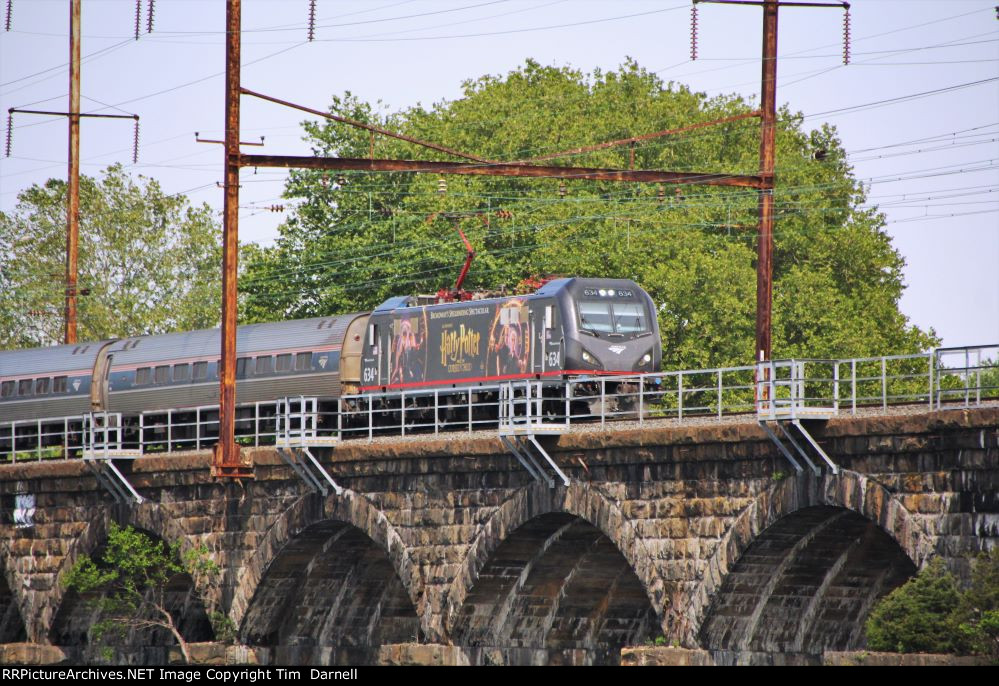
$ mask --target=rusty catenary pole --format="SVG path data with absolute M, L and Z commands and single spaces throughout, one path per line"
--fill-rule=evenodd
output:
M 80 136 L 80 69 L 81 0 L 70 0 L 70 82 L 69 105 L 68 179 L 67 196 L 67 237 L 65 291 L 65 318 L 64 343 L 69 344 L 77 342 L 77 277 L 79 218 L 79 158 Z
M 773 209 L 775 146 L 777 51 L 778 0 L 764 0 L 762 67 L 760 169 L 759 174 L 764 184 L 759 193 L 759 225 L 757 275 L 756 355 L 759 360 L 769 360 L 771 355 L 772 295 Z
M 213 464 L 215 476 L 238 476 L 240 462 L 239 451 L 234 439 L 236 394 L 235 387 L 237 310 L 238 220 L 240 157 L 239 139 L 240 113 L 239 109 L 240 65 L 240 37 L 241 13 L 240 0 L 227 0 L 226 79 L 225 110 L 225 173 L 223 223 L 222 323 L 221 328 L 219 440 Z

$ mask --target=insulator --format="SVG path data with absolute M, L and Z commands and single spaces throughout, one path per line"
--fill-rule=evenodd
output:
M 5 25 L 5 29 L 8 33 L 11 29 L 12 9 L 13 0 L 7 0 L 6 13 Z
M 336 182 L 338 186 L 345 186 L 347 183 L 347 178 L 342 174 L 338 174 L 336 178 Z
M 447 192 L 447 180 L 443 177 L 438 178 L 438 189 L 437 191 L 439 195 L 445 195 Z
M 692 61 L 697 59 L 697 41 L 698 11 L 695 3 L 691 8 L 691 59 Z
M 566 185 L 564 181 L 561 181 L 558 188 L 558 192 L 559 196 L 564 198 L 567 194 L 568 190 Z
M 315 22 L 316 4 L 316 0 L 310 0 L 309 13 L 309 18 L 308 39 L 310 42 L 314 40 L 315 30 Z
M 662 184 L 658 184 L 657 193 L 657 198 L 659 202 L 663 202 L 665 198 L 665 189 Z
M 848 65 L 850 62 L 851 35 L 850 16 L 849 9 L 846 8 L 843 19 L 843 61 L 844 65 Z
M 674 192 L 675 198 L 677 202 L 682 202 L 684 199 L 683 193 L 681 188 L 677 187 Z
M 141 10 L 142 0 L 136 0 L 135 17 L 135 40 L 138 40 L 140 36 L 141 14 Z
M 320 178 L 320 185 L 324 188 L 329 188 L 330 182 L 328 174 L 324 172 Z
M 10 111 L 8 115 L 6 135 L 5 156 L 10 157 L 12 145 L 12 114 Z
M 285 205 L 271 205 L 269 209 L 272 212 L 284 212 L 285 207 L 283 206 Z
M 133 164 L 137 164 L 139 145 L 139 120 L 137 116 L 134 121 L 133 144 Z
M 148 10 L 147 17 L 147 33 L 151 33 L 153 29 L 154 16 L 155 6 L 155 0 L 149 0 Z

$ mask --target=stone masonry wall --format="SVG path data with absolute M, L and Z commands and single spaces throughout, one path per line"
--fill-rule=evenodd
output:
M 95 551 L 112 520 L 128 523 L 186 547 L 206 545 L 223 571 L 219 577 L 193 579 L 206 610 L 226 612 L 237 627 L 242 623 L 269 568 L 299 533 L 329 520 L 344 522 L 360 530 L 385 554 L 414 610 L 422 639 L 446 645 L 476 579 L 498 547 L 526 522 L 549 513 L 566 513 L 584 519 L 612 542 L 636 575 L 668 643 L 694 649 L 712 597 L 735 562 L 760 533 L 782 517 L 805 507 L 822 505 L 846 508 L 878 524 L 918 567 L 939 554 L 958 572 L 967 569 L 966 554 L 997 545 L 999 536 L 999 412 L 994 407 L 891 417 L 833 420 L 815 432 L 828 454 L 843 468 L 839 476 L 786 475 L 792 470 L 754 423 L 705 426 L 611 427 L 564 435 L 553 441 L 549 452 L 572 479 L 571 486 L 552 489 L 536 484 L 491 436 L 344 443 L 323 460 L 346 493 L 325 498 L 310 493 L 271 449 L 252 452 L 257 478 L 241 483 L 216 484 L 209 478 L 207 453 L 146 457 L 129 465 L 129 480 L 147 500 L 138 506 L 117 506 L 81 462 L 22 463 L 0 466 L 0 494 L 4 507 L 0 536 L 0 564 L 29 641 L 48 644 L 64 595 L 59 579 L 79 555 Z M 35 506 L 30 527 L 13 524 L 14 495 L 34 494 Z

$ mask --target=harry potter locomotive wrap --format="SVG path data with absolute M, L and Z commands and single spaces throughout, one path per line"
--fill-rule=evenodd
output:
M 512 379 L 647 372 L 657 370 L 661 360 L 661 345 L 652 299 L 631 280 L 570 278 L 554 280 L 530 295 L 420 306 L 408 296 L 389 300 L 370 315 L 362 358 L 360 391 L 403 389 L 430 386 L 483 384 Z

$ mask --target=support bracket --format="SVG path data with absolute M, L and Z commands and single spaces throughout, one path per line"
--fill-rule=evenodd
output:
M 812 460 L 803 446 L 795 436 L 794 428 L 807 441 L 826 464 L 834 475 L 838 475 L 840 470 L 838 466 L 826 453 L 798 419 L 776 420 L 777 426 L 793 447 L 795 451 L 804 461 L 816 476 L 821 476 L 822 469 Z M 765 420 L 759 420 L 759 424 L 765 431 L 770 439 L 799 474 L 803 471 L 800 464 L 785 446 L 778 435 L 773 431 Z

